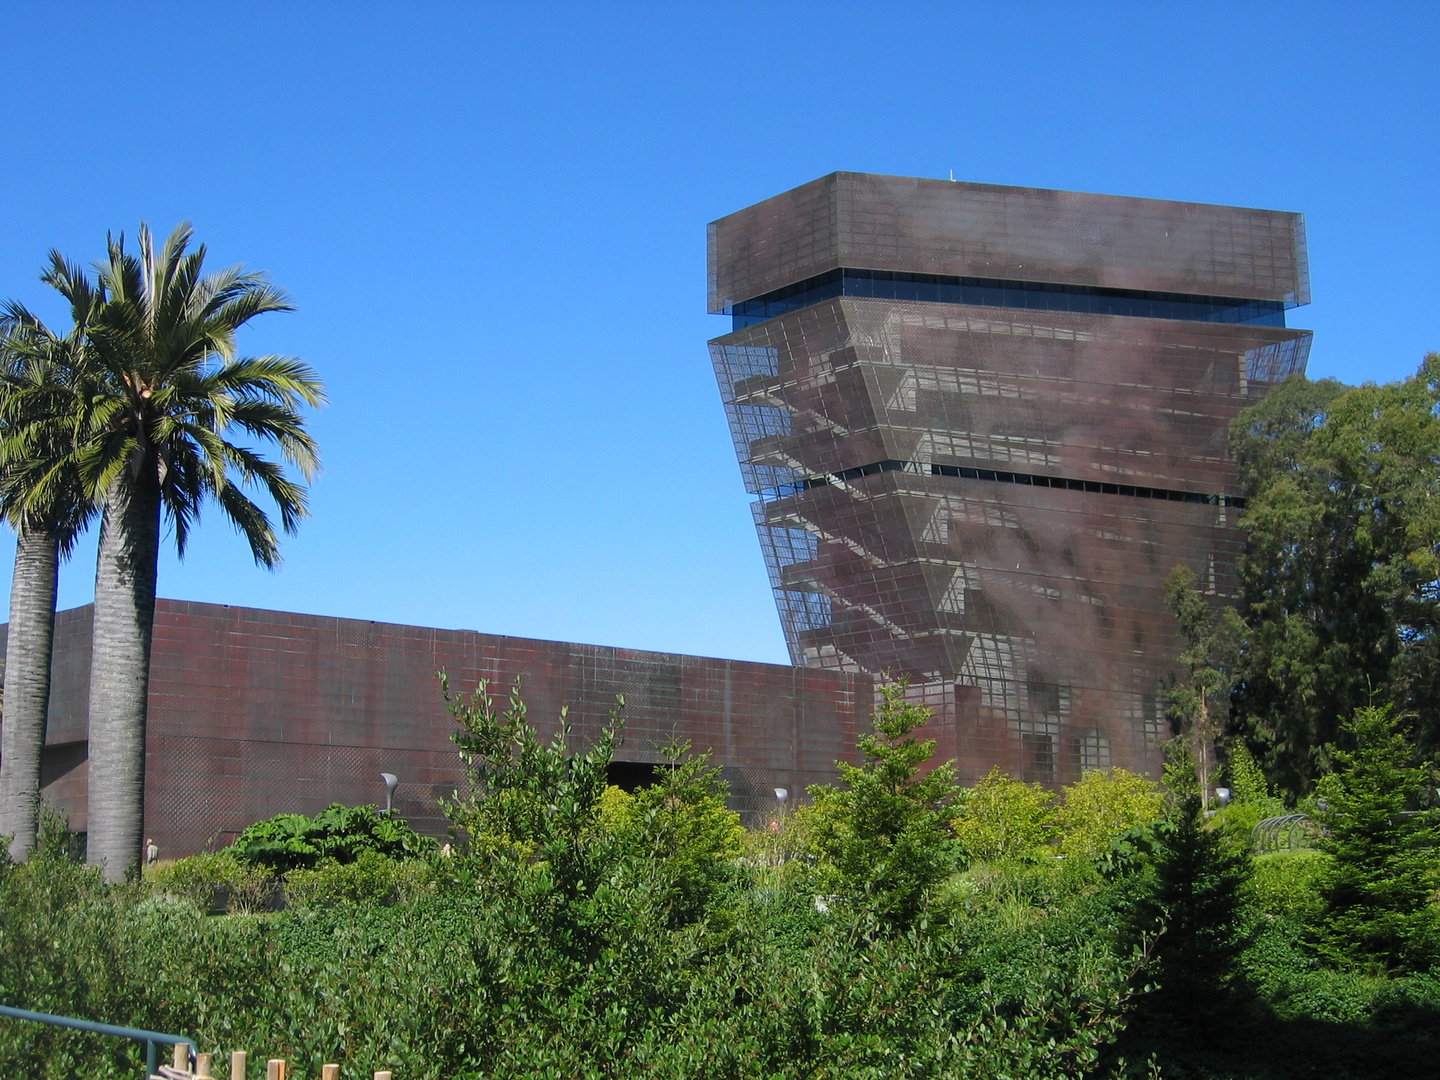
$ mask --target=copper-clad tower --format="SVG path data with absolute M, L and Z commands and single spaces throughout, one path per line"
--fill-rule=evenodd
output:
M 795 664 L 905 676 L 935 712 L 942 755 L 957 757 L 971 780 L 993 765 L 1044 783 L 1069 783 L 1085 768 L 1113 765 L 1154 772 L 1165 731 L 1160 694 L 1178 648 L 1161 585 L 1175 564 L 1187 564 L 1216 595 L 1234 591 L 1240 496 L 1227 454 L 1227 425 L 1278 381 L 1304 370 L 1311 334 L 1285 327 L 1285 312 L 1309 300 L 1303 218 L 1294 213 L 838 172 L 721 219 L 709 229 L 709 310 L 732 318 L 732 330 L 709 343 L 789 648 Z

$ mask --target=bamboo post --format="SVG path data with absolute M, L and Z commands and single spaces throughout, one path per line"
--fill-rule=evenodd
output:
M 185 1043 L 177 1043 L 173 1045 L 172 1066 L 176 1071 L 185 1072 L 190 1072 L 189 1046 Z
M 339 1080 L 339 1064 L 324 1064 L 322 1067 L 322 1080 Z
M 266 1080 L 286 1080 L 286 1063 L 284 1059 L 271 1059 L 267 1061 Z
M 196 1080 L 213 1080 L 212 1065 L 213 1059 L 213 1055 L 209 1053 L 200 1053 L 196 1055 L 196 1063 L 194 1073 Z
M 231 1056 L 229 1080 L 246 1080 L 246 1073 L 248 1054 L 244 1051 L 234 1051 Z

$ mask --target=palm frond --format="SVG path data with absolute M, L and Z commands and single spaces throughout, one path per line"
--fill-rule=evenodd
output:
M 276 569 L 280 563 L 278 543 L 268 517 L 261 508 L 244 495 L 240 489 L 232 485 L 222 490 L 217 497 L 226 515 L 249 545 L 256 563 L 269 569 Z

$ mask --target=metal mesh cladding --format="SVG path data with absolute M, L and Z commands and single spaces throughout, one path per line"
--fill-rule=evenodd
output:
M 463 769 L 450 735 L 456 728 L 442 701 L 435 673 L 445 669 L 455 690 L 468 691 L 486 678 L 500 708 L 518 678 L 531 719 L 546 740 L 555 733 L 558 712 L 567 707 L 577 750 L 597 736 L 623 694 L 625 733 L 616 761 L 638 766 L 664 761 L 663 748 L 673 739 L 689 743 L 732 779 L 731 805 L 752 817 L 772 802 L 777 785 L 794 791 L 833 777 L 833 762 L 854 746 L 856 723 L 868 710 L 873 688 L 869 677 L 780 666 L 164 600 L 157 607 L 147 735 L 146 831 L 167 859 L 228 842 L 249 823 L 283 812 L 313 814 L 330 803 L 383 803 L 382 771 L 400 777 L 394 807 L 422 831 L 439 836 L 446 830 L 436 802 L 464 784 Z M 47 797 L 71 814 L 77 828 L 85 828 L 84 676 L 89 646 L 88 610 L 62 612 L 52 710 Z
M 1228 424 L 1273 384 L 1304 370 L 1311 335 L 1284 328 L 836 296 L 712 340 L 711 354 L 746 484 L 787 643 L 796 664 L 910 678 L 915 696 L 935 708 L 942 754 L 957 756 L 971 778 L 996 765 L 1041 783 L 1067 783 L 1088 767 L 1154 770 L 1167 729 L 1160 701 L 1178 648 L 1161 585 L 1176 564 L 1189 566 L 1213 596 L 1234 592 L 1239 492 L 1227 453 Z M 805 259 L 822 247 L 847 265 L 954 273 L 1069 274 L 1052 280 L 1288 298 L 1305 293 L 1299 215 L 838 174 L 792 193 L 802 212 L 786 218 L 787 195 L 717 223 L 712 263 L 721 292 L 805 271 Z M 809 246 L 798 234 L 817 218 L 814 199 L 828 192 L 834 214 Z

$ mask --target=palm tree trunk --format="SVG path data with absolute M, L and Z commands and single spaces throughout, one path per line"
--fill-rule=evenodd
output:
M 18 861 L 28 855 L 35 845 L 42 758 L 47 722 L 59 556 L 59 543 L 51 531 L 42 528 L 21 528 L 17 542 L 5 659 L 3 727 L 0 731 L 0 836 L 10 837 L 10 856 Z
M 138 480 L 120 476 L 107 494 L 99 545 L 95 593 L 93 643 L 89 704 L 89 734 L 88 863 L 102 866 L 105 879 L 119 882 L 141 859 L 145 762 L 145 734 L 150 655 L 155 604 L 160 518 L 159 489 L 155 477 L 143 469 Z

